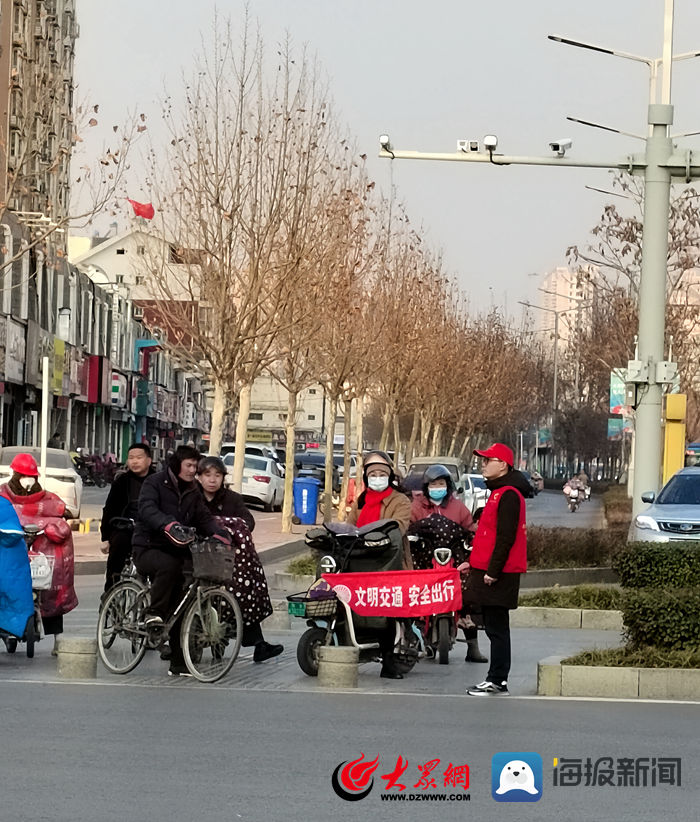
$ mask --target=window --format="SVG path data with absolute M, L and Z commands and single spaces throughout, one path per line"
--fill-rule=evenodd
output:
M 124 283 L 124 275 L 122 274 L 118 274 L 115 276 L 115 280 L 117 284 L 121 284 Z
M 262 421 L 263 419 L 263 413 L 257 412 L 252 412 L 250 413 L 249 414 L 249 420 Z
M 137 247 L 137 254 L 141 256 L 145 255 L 145 247 L 144 245 L 140 245 L 138 246 Z
M 345 420 L 344 416 L 341 416 L 337 415 L 336 418 L 336 423 L 341 423 L 345 421 Z
M 120 248 L 116 250 L 116 254 L 119 255 L 125 255 L 126 253 L 126 249 L 122 248 Z
M 134 281 L 135 285 L 142 285 L 144 282 L 144 276 L 142 275 L 136 275 Z
M 309 414 L 307 418 L 308 418 L 309 421 L 315 420 L 316 419 L 315 414 Z
M 315 395 L 317 392 L 315 388 L 311 388 L 309 389 L 308 390 L 308 394 L 311 395 Z

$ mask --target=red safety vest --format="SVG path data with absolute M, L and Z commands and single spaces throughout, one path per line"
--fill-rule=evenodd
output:
M 519 522 L 515 540 L 502 571 L 506 573 L 525 573 L 527 568 L 526 506 L 524 498 L 517 488 L 510 486 L 505 486 L 492 492 L 488 499 L 480 517 L 477 530 L 473 542 L 473 547 L 469 561 L 472 567 L 482 570 L 487 570 L 496 543 L 498 507 L 502 496 L 505 491 L 514 491 L 521 501 Z

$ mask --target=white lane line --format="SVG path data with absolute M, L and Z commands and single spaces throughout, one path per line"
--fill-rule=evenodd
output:
M 220 690 L 253 691 L 262 691 L 272 693 L 286 693 L 324 695 L 340 694 L 357 696 L 363 698 L 369 696 L 416 697 L 424 698 L 428 696 L 437 699 L 467 699 L 475 703 L 497 699 L 497 697 L 470 697 L 466 694 L 427 694 L 423 692 L 404 692 L 387 690 L 347 689 L 336 688 L 329 690 L 291 687 L 283 688 L 258 685 L 248 687 L 222 681 L 215 683 L 200 683 L 188 678 L 182 681 L 175 681 L 164 678 L 163 682 L 152 683 L 99 680 L 33 679 L 0 679 L 0 684 L 48 685 L 124 687 L 133 688 L 158 689 L 163 687 L 193 690 L 200 690 L 210 684 Z M 499 699 L 526 701 L 545 701 L 640 704 L 685 706 L 700 705 L 700 700 L 659 700 L 644 698 L 584 697 L 567 696 L 511 695 Z

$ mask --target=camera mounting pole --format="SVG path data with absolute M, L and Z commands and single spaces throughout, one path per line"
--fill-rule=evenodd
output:
M 644 177 L 645 183 L 641 271 L 638 303 L 639 317 L 638 354 L 630 381 L 636 383 L 638 401 L 635 423 L 633 497 L 633 516 L 643 509 L 641 494 L 646 491 L 658 491 L 661 483 L 663 437 L 662 422 L 662 401 L 663 387 L 673 369 L 664 359 L 664 346 L 670 190 L 672 180 L 688 182 L 700 178 L 700 154 L 696 159 L 692 150 L 676 151 L 670 133 L 673 117 L 671 101 L 671 69 L 673 60 L 700 56 L 700 52 L 691 52 L 674 57 L 672 53 L 674 0 L 665 0 L 663 57 L 654 60 L 557 37 L 550 38 L 563 43 L 645 63 L 650 67 L 651 77 L 648 113 L 649 132 L 643 154 L 631 154 L 621 160 L 575 160 L 568 156 L 532 157 L 479 152 L 431 153 L 399 150 L 392 146 L 387 135 L 379 153 L 380 158 L 438 160 L 499 165 L 521 165 L 616 169 Z M 657 102 L 657 71 L 662 70 L 661 101 Z

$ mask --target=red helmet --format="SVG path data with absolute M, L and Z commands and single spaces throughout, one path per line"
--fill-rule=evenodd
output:
M 38 469 L 36 461 L 30 454 L 24 453 L 20 453 L 15 457 L 9 467 L 15 472 L 27 476 L 38 477 Z

